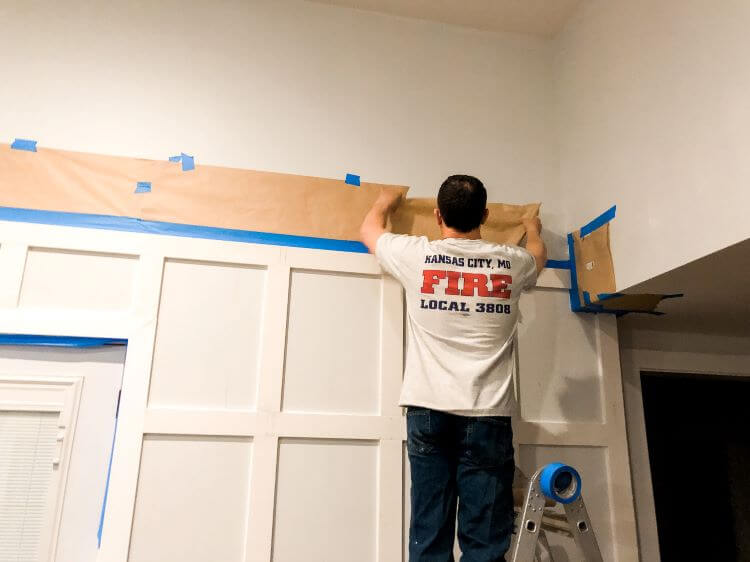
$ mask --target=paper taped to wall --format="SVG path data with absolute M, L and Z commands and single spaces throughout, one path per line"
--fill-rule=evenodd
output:
M 142 220 L 342 240 L 358 240 L 361 222 L 382 189 L 394 189 L 406 194 L 408 187 L 361 182 L 360 188 L 354 189 L 340 180 L 210 166 L 196 166 L 188 175 L 168 160 L 159 161 L 82 153 L 42 148 L 35 152 L 13 150 L 7 145 L 0 145 L 0 206 L 6 207 L 133 218 Z M 491 241 L 517 244 L 523 236 L 522 218 L 536 216 L 540 204 L 522 205 L 489 204 L 490 216 L 482 234 Z M 439 231 L 432 214 L 434 200 L 408 198 L 393 219 L 394 232 L 438 238 Z M 133 185 L 147 181 L 158 187 L 146 197 L 134 196 Z

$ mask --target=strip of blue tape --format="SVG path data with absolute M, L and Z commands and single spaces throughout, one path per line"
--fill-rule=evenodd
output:
M 614 218 L 616 213 L 616 205 L 613 205 L 612 207 L 590 222 L 582 227 L 581 227 L 580 231 L 580 235 L 582 238 L 589 234 L 595 230 L 602 226 Z
M 367 248 L 360 242 L 354 241 L 290 235 L 241 230 L 144 220 L 128 217 L 27 209 L 8 207 L 0 207 L 0 220 L 110 230 L 125 231 L 142 233 L 251 243 L 359 253 L 367 253 Z
M 181 152 L 182 171 L 189 171 L 195 169 L 194 157 Z
M 614 298 L 623 296 L 623 294 L 621 293 L 599 293 L 597 296 L 599 302 Z
M 53 336 L 19 334 L 0 334 L 0 345 L 23 345 L 40 346 L 63 347 L 93 347 L 109 345 L 127 345 L 127 339 L 101 338 L 89 337 Z
M 120 399 L 121 394 L 118 394 L 118 399 L 115 416 L 115 421 L 112 441 L 104 492 L 103 500 L 97 534 L 97 548 L 100 548 L 103 531 L 104 519 L 106 510 L 112 465 L 113 459 L 113 455 L 118 423 Z
M 37 141 L 33 140 L 25 139 L 20 139 L 16 138 L 11 145 L 12 149 L 29 151 L 33 152 L 37 152 Z
M 574 239 L 572 233 L 569 233 L 567 237 L 569 255 L 571 283 L 570 294 L 570 298 L 571 310 L 575 312 L 582 311 L 578 289 L 577 278 L 577 274 L 575 262 L 574 243 Z
M 189 171 L 195 169 L 194 156 L 189 155 L 184 153 L 180 153 L 180 155 L 171 156 L 168 158 L 169 162 L 177 163 L 180 162 L 182 163 L 182 171 Z
M 151 191 L 151 182 L 137 182 L 136 186 L 135 193 L 150 193 Z
M 556 260 L 548 259 L 544 267 L 550 268 L 557 269 L 570 269 L 571 267 L 570 260 Z
M 348 184 L 356 186 L 360 186 L 361 184 L 360 180 L 360 176 L 358 175 L 347 173 L 346 176 L 345 183 Z

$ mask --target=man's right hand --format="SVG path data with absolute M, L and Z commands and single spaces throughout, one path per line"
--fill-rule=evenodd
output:
M 537 215 L 537 217 L 523 219 L 522 223 L 525 228 L 527 233 L 533 233 L 540 234 L 542 229 L 542 224 L 540 219 Z

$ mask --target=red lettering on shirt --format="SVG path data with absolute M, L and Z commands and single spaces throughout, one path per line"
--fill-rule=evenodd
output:
M 438 283 L 442 279 L 446 278 L 448 272 L 441 270 L 423 270 L 423 284 L 421 290 L 422 293 L 427 294 L 434 294 L 434 285 Z
M 458 285 L 461 277 L 461 272 L 455 271 L 447 271 L 448 285 L 445 291 L 445 295 L 459 295 L 460 293 Z
M 487 276 L 483 274 L 473 273 L 467 273 L 462 273 L 463 283 L 463 287 L 461 293 L 462 296 L 475 296 L 478 291 L 478 296 L 483 297 L 489 296 L 489 293 L 487 285 Z
M 505 299 L 509 299 L 512 292 L 508 289 L 508 285 L 512 283 L 512 276 L 501 274 L 490 274 L 490 280 L 492 285 L 492 289 L 489 296 Z
M 423 270 L 423 284 L 421 288 L 421 294 L 435 294 L 435 285 L 439 285 L 443 279 L 447 279 L 447 287 L 442 291 L 446 295 L 452 295 L 488 297 L 503 299 L 510 299 L 512 291 L 508 288 L 512 283 L 512 276 L 502 274 L 491 274 L 489 278 L 486 274 L 440 270 L 430 270 Z M 462 287 L 459 291 L 459 280 L 463 280 Z

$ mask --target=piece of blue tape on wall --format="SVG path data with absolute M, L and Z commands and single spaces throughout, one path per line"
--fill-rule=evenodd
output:
M 180 162 L 182 163 L 182 171 L 189 171 L 195 169 L 194 156 L 183 153 L 179 155 L 171 156 L 168 158 L 169 162 L 177 163 Z
M 545 267 L 555 269 L 570 269 L 570 260 L 558 260 L 548 259 L 546 262 Z
M 137 182 L 135 192 L 133 193 L 150 193 L 151 191 L 151 182 Z
M 584 237 L 615 218 L 616 212 L 616 205 L 614 205 L 603 213 L 585 225 L 580 230 L 580 236 Z
M 345 183 L 350 185 L 359 186 L 361 185 L 360 178 L 360 176 L 358 175 L 347 173 L 346 176 Z
M 16 138 L 12 143 L 11 146 L 12 149 L 29 151 L 33 152 L 37 152 L 37 141 L 33 140 Z

